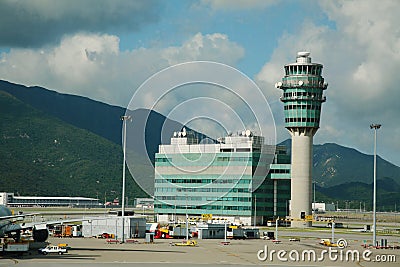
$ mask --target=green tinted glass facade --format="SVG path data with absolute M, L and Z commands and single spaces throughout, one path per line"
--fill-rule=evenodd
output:
M 284 218 L 289 214 L 289 202 L 291 194 L 291 181 L 290 177 L 291 173 L 290 155 L 286 154 L 286 147 L 280 145 L 275 152 L 275 156 L 267 177 L 259 188 L 254 193 L 254 199 L 256 199 L 256 215 L 261 216 L 264 220 L 269 220 L 277 218 L 277 217 Z
M 269 155 L 269 159 L 274 157 L 272 165 L 260 152 L 261 142 L 255 137 L 248 137 L 247 142 L 243 136 L 242 141 L 248 145 L 241 147 L 237 144 L 208 144 L 204 145 L 180 143 L 179 139 L 171 139 L 171 145 L 161 145 L 160 149 L 155 158 L 155 195 L 154 209 L 156 214 L 190 214 L 190 216 L 200 216 L 204 214 L 212 214 L 213 216 L 251 218 L 256 214 L 259 223 L 275 216 L 285 216 L 287 212 L 287 203 L 290 196 L 290 157 L 284 153 L 284 148 L 277 149 L 275 154 Z M 257 190 L 253 190 L 255 181 L 264 180 Z

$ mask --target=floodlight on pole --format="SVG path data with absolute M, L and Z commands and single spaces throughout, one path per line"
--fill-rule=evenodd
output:
M 376 183 L 376 172 L 377 166 L 376 162 L 377 148 L 377 131 L 381 126 L 381 124 L 371 124 L 369 128 L 374 129 L 374 168 L 373 187 L 373 246 L 376 246 L 376 196 L 377 192 Z
M 124 243 L 125 241 L 125 193 L 125 180 L 126 172 L 125 174 L 126 164 L 126 123 L 129 119 L 130 121 L 132 120 L 131 116 L 130 116 L 124 115 L 126 116 L 121 116 L 121 120 L 123 121 L 123 171 L 122 190 L 122 212 L 121 210 L 122 216 L 122 234 L 121 243 Z

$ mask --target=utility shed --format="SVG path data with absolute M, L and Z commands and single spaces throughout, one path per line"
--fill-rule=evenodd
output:
M 113 234 L 115 235 L 115 239 L 122 239 L 122 217 L 118 216 L 110 216 L 108 217 L 97 217 L 89 218 L 83 221 L 82 226 L 82 235 L 85 237 L 91 237 L 100 235 L 104 233 Z M 125 216 L 124 228 L 124 232 L 125 238 L 144 238 L 146 231 L 146 219 L 141 217 Z
M 224 224 L 198 224 L 197 227 L 198 235 L 198 239 L 224 239 L 225 235 L 224 230 L 225 232 L 225 228 Z

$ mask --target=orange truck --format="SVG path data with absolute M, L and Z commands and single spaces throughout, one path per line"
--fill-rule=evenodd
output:
M 68 225 L 58 225 L 54 227 L 54 237 L 72 237 L 73 235 L 73 230 L 72 226 Z

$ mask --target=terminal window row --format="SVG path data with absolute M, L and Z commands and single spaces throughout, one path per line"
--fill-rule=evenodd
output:
M 281 173 L 280 174 L 284 173 L 286 174 L 290 173 L 290 169 L 270 169 L 270 173 L 277 174 Z
M 252 210 L 252 207 L 250 206 L 231 206 L 213 205 L 206 205 L 202 206 L 198 206 L 192 207 L 193 209 L 202 210 L 200 209 L 207 210 L 231 210 L 248 211 Z M 173 210 L 174 209 L 174 205 L 160 204 L 154 204 L 154 208 L 159 209 L 169 209 L 171 212 L 171 206 Z M 189 209 L 192 208 L 188 206 L 187 208 Z M 185 208 L 187 207 L 183 206 L 181 207 Z
M 217 161 L 243 161 L 247 162 L 251 160 L 253 158 L 249 157 L 217 157 Z
M 267 206 L 269 202 L 272 206 L 272 203 L 274 203 L 274 198 L 264 198 L 257 196 L 256 198 L 257 202 L 261 203 L 263 203 L 261 202 L 266 203 Z
M 175 183 L 184 184 L 233 184 L 250 184 L 252 180 L 248 179 L 237 178 L 235 179 L 192 179 L 178 178 L 174 179 L 155 179 L 155 183 L 168 183 L 177 184 Z
M 173 160 L 170 158 L 157 158 L 156 157 L 155 162 L 170 162 Z
M 323 85 L 324 81 L 324 78 L 321 76 L 305 76 L 307 77 L 301 76 L 286 76 L 288 77 L 284 77 L 282 81 L 286 84 L 285 85 L 288 83 L 295 85 L 293 86 L 298 86 L 298 82 L 302 80 L 305 86 L 309 85 L 314 86 L 319 86 Z
M 320 76 L 322 72 L 322 66 L 312 65 L 288 65 L 290 66 L 285 66 L 285 71 L 286 75 L 301 74 L 306 74 Z
M 158 196 L 157 199 L 162 201 L 166 200 L 183 201 L 205 201 L 213 203 L 214 202 L 220 202 L 222 205 L 224 201 L 225 202 L 249 202 L 253 199 L 250 197 L 225 197 L 221 199 L 216 200 L 205 197 L 197 196 L 199 197 L 191 196 L 193 197 L 181 196 Z
M 302 117 L 304 118 L 285 118 L 285 123 L 294 122 L 306 122 L 317 123 L 319 122 L 319 118 L 306 118 Z
M 289 76 L 285 76 L 283 79 L 283 80 L 288 81 L 296 81 L 296 82 L 300 80 L 305 81 L 313 82 L 314 81 L 318 81 L 323 82 L 324 80 L 325 79 L 321 76 Z
M 285 97 L 306 97 L 317 98 L 321 98 L 322 96 L 322 92 L 318 93 L 306 92 L 300 92 L 297 91 L 293 92 L 286 92 L 282 95 Z
M 251 152 L 251 148 L 236 148 L 236 152 Z M 234 148 L 222 148 L 221 147 L 220 152 L 234 152 Z
M 274 211 L 274 208 L 273 207 L 269 207 L 263 206 L 265 207 L 257 207 L 258 212 L 259 211 L 263 211 L 272 212 Z
M 290 195 L 290 186 L 288 187 L 283 185 L 279 185 L 277 190 L 278 196 L 279 199 L 279 196 L 286 197 L 283 195 L 288 194 Z M 270 194 L 272 188 L 259 187 L 256 192 L 257 192 L 257 196 L 259 196 L 259 194 L 266 194 L 266 195 Z
M 290 185 L 279 185 L 278 188 L 278 192 L 279 194 L 283 194 L 290 193 Z
M 251 161 L 252 158 L 250 157 L 218 157 L 217 156 L 216 161 L 220 162 L 237 161 L 243 162 L 247 162 Z M 159 157 L 155 159 L 155 162 L 172 162 L 172 158 L 165 158 Z M 247 151 L 239 151 L 239 147 L 237 150 L 237 152 L 249 152 L 251 148 L 245 149 Z
M 234 189 L 228 188 L 207 188 L 201 187 L 203 188 L 178 188 L 177 187 L 176 192 L 225 192 L 242 193 L 246 193 L 250 192 L 250 189 L 248 188 L 232 188 Z
M 284 110 L 300 109 L 315 110 L 321 110 L 321 106 L 320 103 L 316 102 L 318 103 L 313 103 L 313 105 L 304 105 L 306 104 L 300 105 L 286 105 L 284 106 Z
M 36 200 L 30 199 L 14 199 L 11 201 L 7 201 L 11 204 L 35 204 L 39 205 L 50 204 L 65 204 L 80 203 L 78 202 L 85 203 L 90 203 L 96 200 L 73 200 L 65 199 L 67 200 L 51 199 L 45 199 L 47 200 L 40 199 Z
M 177 187 L 176 192 L 229 192 L 230 190 L 230 188 L 197 188 L 193 188 L 187 187 L 189 188 L 184 187 L 186 188 L 178 188 Z
M 177 196 L 173 195 L 175 196 L 158 196 L 156 197 L 157 199 L 162 201 L 163 200 L 169 200 L 184 201 L 182 202 L 189 201 L 202 201 L 203 199 L 203 197 L 199 196 Z
M 243 193 L 247 193 L 249 192 L 249 188 L 233 188 L 235 189 L 227 188 L 207 188 L 203 187 L 199 188 L 174 188 L 168 187 L 162 188 L 156 187 L 155 190 L 155 192 L 164 193 L 171 192 L 226 192 Z
M 283 85 L 284 87 L 295 88 L 309 88 L 322 90 L 320 89 L 324 88 L 324 84 L 323 79 L 308 80 L 303 78 L 297 77 L 289 77 L 283 79 Z M 301 85 L 299 85 L 299 81 L 301 81 L 304 83 Z

